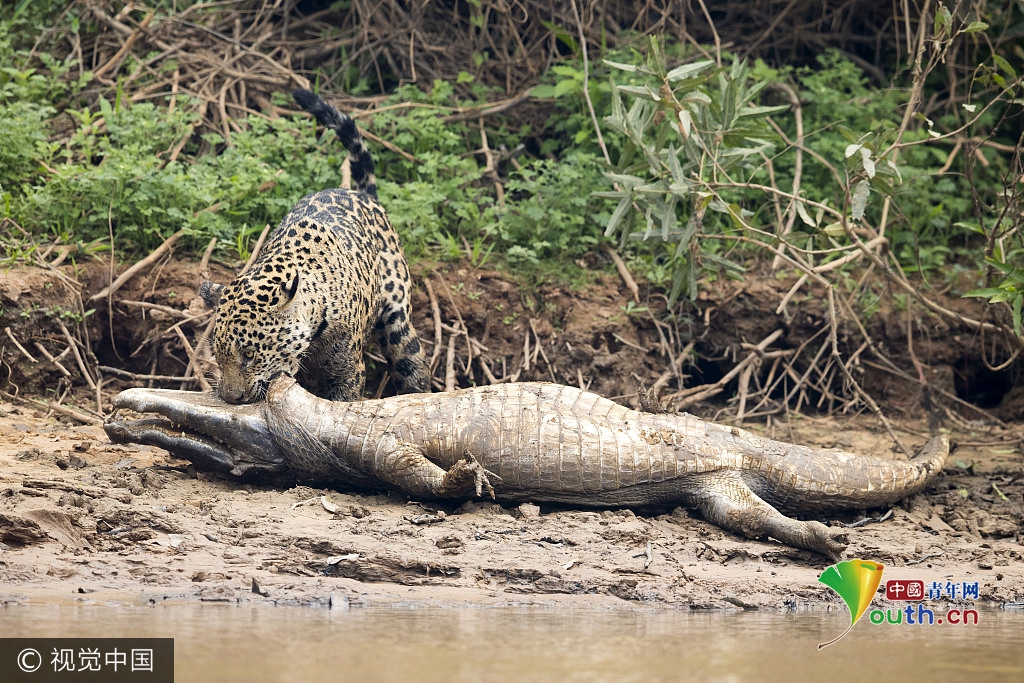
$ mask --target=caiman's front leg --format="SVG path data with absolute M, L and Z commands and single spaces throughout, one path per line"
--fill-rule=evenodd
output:
M 687 482 L 693 485 L 689 497 L 690 504 L 699 510 L 707 521 L 752 539 L 770 536 L 786 544 L 822 553 L 835 562 L 840 561 L 847 546 L 847 537 L 841 532 L 833 533 L 829 528 L 817 521 L 800 521 L 787 517 L 756 495 L 746 484 L 737 472 L 720 470 L 697 476 Z
M 419 447 L 408 443 L 399 442 L 393 433 L 388 433 L 379 440 L 371 461 L 366 463 L 357 453 L 335 452 L 297 421 L 282 412 L 276 404 L 269 401 L 265 413 L 274 442 L 287 455 L 289 467 L 302 478 L 314 481 L 334 481 L 365 484 L 374 480 L 389 484 L 411 495 L 419 497 L 448 498 L 475 494 L 479 497 L 485 487 L 493 500 L 494 492 L 484 468 L 467 452 L 464 459 L 457 462 L 447 471 L 430 461 Z
M 444 470 L 426 457 L 419 446 L 399 441 L 389 432 L 379 442 L 373 457 L 371 474 L 409 494 L 418 497 L 449 498 L 470 495 L 474 492 L 480 498 L 485 487 L 493 500 L 494 492 L 488 478 L 488 473 L 467 450 L 464 454 L 464 459 L 457 461 L 449 470 Z

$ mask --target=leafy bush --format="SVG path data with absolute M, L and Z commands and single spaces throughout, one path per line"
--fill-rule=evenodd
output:
M 786 240 L 802 248 L 823 250 L 818 262 L 838 258 L 849 245 L 842 221 L 880 223 L 884 195 L 891 198 L 886 235 L 903 270 L 948 274 L 950 262 L 974 270 L 980 283 L 984 256 L 1001 265 L 1016 246 L 994 251 L 1000 236 L 1019 235 L 1021 230 L 977 218 L 1001 203 L 1002 178 L 1011 176 L 1011 155 L 989 146 L 951 159 L 952 140 L 929 142 L 936 132 L 963 126 L 967 108 L 936 112 L 903 132 L 901 152 L 892 167 L 884 153 L 900 125 L 907 89 L 870 87 L 860 68 L 833 52 L 820 56 L 818 68 L 770 69 L 762 64 L 694 67 L 692 49 L 673 42 L 606 54 L 584 77 L 578 45 L 567 34 L 560 39 L 575 56 L 552 66 L 532 94 L 551 103 L 551 118 L 534 128 L 515 127 L 498 115 L 486 118 L 488 144 L 502 177 L 502 193 L 489 173 L 478 120 L 451 121 L 451 112 L 484 105 L 495 94 L 459 78 L 472 100 L 459 99 L 455 84 L 437 81 L 426 87 L 403 85 L 358 123 L 406 153 L 369 143 L 378 165 L 379 194 L 412 257 L 434 252 L 446 258 L 491 253 L 520 268 L 577 255 L 600 243 L 605 227 L 648 279 L 671 288 L 673 297 L 694 293 L 700 276 L 737 275 L 763 252 L 736 238 L 779 236 L 777 207 L 789 208 L 789 197 L 762 188 L 791 189 L 794 167 L 795 113 L 768 93 L 789 83 L 799 92 L 806 138 L 797 221 Z M 40 0 L 0 10 L 0 214 L 34 233 L 74 241 L 107 240 L 112 227 L 117 249 L 144 254 L 176 229 L 186 229 L 189 248 L 202 249 L 211 236 L 241 256 L 266 223 L 274 224 L 306 192 L 339 185 L 345 152 L 330 133 L 318 141 L 311 118 L 249 116 L 230 137 L 195 134 L 201 104 L 180 96 L 172 113 L 162 104 L 132 103 L 119 88 L 83 94 L 92 76 L 73 60 L 59 60 L 33 48 L 45 24 L 64 4 Z M 986 108 L 963 136 L 1005 136 L 1008 106 Z M 969 86 L 1000 88 L 1016 76 L 998 54 Z M 585 85 L 602 125 L 603 140 L 616 167 L 607 169 L 584 95 Z M 1001 283 L 991 269 L 989 290 L 1017 286 Z M 61 30 L 80 30 L 71 10 Z M 669 78 L 668 62 L 689 64 Z M 995 137 L 999 145 L 1016 146 L 1015 138 Z

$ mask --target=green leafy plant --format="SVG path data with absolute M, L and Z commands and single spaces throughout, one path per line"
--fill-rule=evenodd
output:
M 673 270 L 670 306 L 681 294 L 696 295 L 696 280 L 702 263 L 708 262 L 735 273 L 744 268 L 697 239 L 703 233 L 745 228 L 750 213 L 714 187 L 722 180 L 737 186 L 752 176 L 774 148 L 774 135 L 764 118 L 771 113 L 783 111 L 786 106 L 759 106 L 755 101 L 769 81 L 751 81 L 749 67 L 737 59 L 729 69 L 716 69 L 713 61 L 703 60 L 668 69 L 659 42 L 652 37 L 648 57 L 642 65 L 608 62 L 622 72 L 644 76 L 640 84 L 614 86 L 611 115 L 604 118 L 607 126 L 628 140 L 614 170 L 605 174 L 617 189 L 597 194 L 618 202 L 607 223 L 604 235 L 625 239 L 659 241 Z M 632 97 L 632 105 L 627 109 L 622 96 Z
M 1022 306 L 1024 306 L 1024 267 L 1016 266 L 1010 263 L 997 261 L 993 259 L 986 259 L 987 263 L 1003 275 L 1003 279 L 994 287 L 978 289 L 967 292 L 962 296 L 985 298 L 992 304 L 1005 303 L 1010 309 L 1012 313 L 1012 322 L 1014 331 L 1017 336 L 1024 338 L 1024 328 L 1022 328 Z M 1011 255 L 1019 262 L 1024 258 L 1024 252 L 1019 251 Z

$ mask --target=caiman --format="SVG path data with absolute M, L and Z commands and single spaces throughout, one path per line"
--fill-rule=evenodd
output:
M 208 394 L 167 390 L 128 389 L 114 399 L 115 408 L 164 416 L 128 421 L 117 410 L 104 426 L 112 441 L 154 444 L 201 466 L 239 475 L 255 471 L 279 473 L 289 470 L 304 482 L 363 489 L 390 486 L 417 498 L 448 498 L 480 495 L 485 488 L 496 500 L 548 502 L 590 507 L 618 507 L 681 504 L 698 510 L 707 521 L 750 538 L 768 537 L 839 560 L 849 541 L 844 532 L 815 521 L 800 521 L 779 512 L 819 514 L 834 510 L 872 508 L 889 504 L 922 490 L 942 469 L 950 448 L 946 436 L 935 437 L 910 461 L 890 460 L 779 442 L 737 428 L 714 424 L 690 415 L 641 413 L 581 389 L 548 383 L 496 384 L 447 393 L 413 394 L 356 402 L 332 402 L 310 395 L 292 379 L 283 376 L 272 381 L 264 403 L 231 406 Z

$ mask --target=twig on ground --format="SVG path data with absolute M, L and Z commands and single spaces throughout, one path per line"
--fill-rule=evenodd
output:
M 640 304 L 640 297 L 637 283 L 631 275 L 625 263 L 615 250 L 605 243 L 604 250 L 612 259 L 624 283 L 632 294 L 635 302 Z
M 641 346 L 624 338 L 617 333 L 612 333 L 613 338 L 625 345 L 629 347 L 645 353 L 645 354 L 650 353 L 651 350 Z
M 893 510 L 891 507 L 884 515 L 877 517 L 866 517 L 852 523 L 844 523 L 843 526 L 847 528 L 856 528 L 871 523 L 879 523 L 888 519 L 893 514 Z
M 212 387 L 203 375 L 198 369 L 196 354 L 193 348 L 185 335 L 180 328 L 176 327 L 174 329 L 182 343 L 190 362 L 186 368 L 186 375 L 180 380 L 184 383 L 190 379 L 189 374 L 190 370 L 194 373 L 194 377 L 199 383 L 203 390 L 207 392 L 212 392 Z
M 185 381 L 192 382 L 198 382 L 197 377 L 186 377 L 166 375 L 144 374 L 135 373 L 112 367 L 106 366 L 98 366 L 100 370 L 108 374 L 128 380 L 137 381 L 150 381 L 181 382 Z
M 99 417 L 84 413 L 66 406 L 50 402 L 24 398 L 1 390 L 0 392 L 5 398 L 22 404 L 53 411 L 71 418 L 84 424 L 99 425 L 103 425 L 103 420 Z
M 384 389 L 386 385 L 390 378 L 390 374 L 388 371 L 384 371 L 380 381 L 373 397 L 375 400 L 381 398 Z
M 98 301 L 112 295 L 139 272 L 147 268 L 164 256 L 184 234 L 184 230 L 179 230 L 166 239 L 161 245 L 148 256 L 129 268 L 107 287 L 89 298 L 90 302 Z
M 489 361 L 482 355 L 477 355 L 478 364 L 479 364 L 489 384 L 493 385 L 510 381 L 510 376 L 505 376 L 500 379 L 495 378 L 489 366 Z
M 897 447 L 908 459 L 913 457 L 896 434 L 892 426 L 877 404 L 860 386 L 853 377 L 849 370 L 843 362 L 838 349 L 836 309 L 833 289 L 830 285 L 828 289 L 828 297 L 830 316 L 830 326 L 829 339 L 832 350 L 832 356 L 840 367 L 846 379 L 863 401 L 870 407 L 886 428 Z
M 456 388 L 455 361 L 455 343 L 457 338 L 462 335 L 460 331 L 449 335 L 446 359 L 446 367 L 444 389 L 447 392 L 453 392 Z
M 442 343 L 442 321 L 438 302 L 428 278 L 424 278 L 424 284 L 430 301 L 434 324 L 434 347 L 429 366 L 431 376 L 436 368 L 441 353 Z
M 7 335 L 18 349 L 28 360 L 34 364 L 39 363 L 19 342 L 14 335 L 9 326 L 5 327 L 5 332 Z
M 527 330 L 524 338 L 523 352 L 524 356 L 522 370 L 528 372 L 530 369 L 530 345 L 529 341 L 530 337 L 530 330 Z
M 198 364 L 201 362 L 206 363 L 210 360 L 210 355 L 206 351 L 209 347 L 211 336 L 216 322 L 216 318 L 211 318 L 204 330 L 200 336 L 195 347 L 195 361 L 189 363 L 192 373 L 205 376 L 203 366 Z M 186 368 L 187 374 L 190 368 Z
M 159 311 L 175 317 L 184 318 L 188 318 L 193 317 L 186 311 L 167 306 L 156 304 L 149 302 L 129 300 L 120 300 L 119 303 L 130 306 L 146 309 Z
M 459 308 L 454 299 L 451 293 L 450 288 L 444 280 L 438 275 L 437 277 L 443 286 L 443 290 L 447 296 L 458 321 L 456 328 L 461 333 L 465 335 L 467 342 L 468 361 L 466 365 L 467 373 L 471 375 L 471 371 L 473 354 L 473 341 L 470 337 L 468 331 L 468 327 L 462 317 Z
M 543 343 L 536 330 L 534 319 L 530 317 L 529 322 L 530 327 L 534 334 L 537 346 L 541 356 L 544 360 L 553 383 L 557 383 L 553 367 L 546 354 L 543 348 Z
M 83 359 L 78 349 L 77 343 L 68 330 L 62 321 L 58 320 L 57 323 L 69 345 L 79 367 L 80 371 L 88 385 L 93 391 L 97 391 L 97 385 L 87 368 Z
M 482 344 L 472 337 L 469 337 L 467 333 L 457 327 L 458 325 L 454 327 L 446 324 L 442 324 L 442 330 L 452 333 L 460 333 L 466 336 L 472 346 L 475 353 L 485 353 L 490 351 L 489 347 Z
M 217 241 L 217 237 L 213 237 L 208 244 L 201 258 L 199 269 L 200 276 L 205 280 L 210 280 L 209 262 Z
M 783 335 L 783 330 L 777 329 L 755 346 L 743 360 L 734 366 L 732 370 L 715 383 L 710 385 L 703 385 L 681 390 L 664 398 L 663 401 L 673 401 L 677 399 L 682 399 L 677 406 L 673 404 L 674 409 L 681 410 L 688 406 L 721 393 L 729 382 L 738 375 L 749 365 L 758 361 L 763 355 L 766 348 Z
M 52 364 L 56 366 L 61 373 L 68 379 L 72 377 L 71 373 L 59 362 L 59 359 L 51 355 L 40 342 L 34 342 L 34 344 L 41 354 L 49 360 Z

